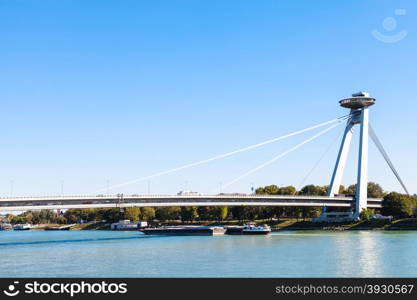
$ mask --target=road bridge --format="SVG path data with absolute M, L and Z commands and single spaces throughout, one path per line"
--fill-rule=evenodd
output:
M 16 197 L 0 198 L 0 211 L 16 211 L 29 210 L 52 209 L 87 208 L 112 208 L 135 207 L 187 206 L 288 206 L 311 207 L 354 207 L 355 204 L 354 197 L 303 196 L 297 195 L 223 195 L 192 195 L 188 196 L 180 195 L 123 195 L 117 195 L 81 196 L 57 196 L 35 197 Z M 382 199 L 376 198 L 368 198 L 367 206 L 370 208 L 380 208 L 382 203 Z

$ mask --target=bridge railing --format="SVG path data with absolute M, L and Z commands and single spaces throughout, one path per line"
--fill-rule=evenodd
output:
M 321 198 L 344 199 L 353 199 L 349 196 L 339 196 L 333 197 L 314 195 L 256 195 L 248 194 L 226 195 L 219 194 L 211 195 L 206 194 L 192 195 L 178 195 L 164 194 L 142 195 L 133 194 L 131 195 L 123 195 L 123 198 L 202 198 L 206 197 L 221 198 Z M 45 196 L 30 196 L 8 197 L 0 197 L 0 200 L 7 200 L 30 199 L 86 199 L 86 198 L 90 199 L 95 198 L 99 199 L 106 198 L 119 198 L 119 195 L 66 195 L 62 196 L 58 195 L 49 195 Z

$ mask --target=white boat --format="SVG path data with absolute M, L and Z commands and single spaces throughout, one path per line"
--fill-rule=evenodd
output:
M 266 225 L 258 226 L 254 223 L 247 223 L 249 224 L 245 224 L 242 229 L 242 234 L 249 235 L 265 235 L 270 233 L 271 231 L 271 230 L 270 226 Z
M 29 224 L 17 224 L 13 226 L 13 230 L 30 230 L 32 226 Z

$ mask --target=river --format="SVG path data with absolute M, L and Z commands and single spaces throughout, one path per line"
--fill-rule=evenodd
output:
M 417 232 L 407 231 L 348 231 L 342 232 L 320 231 L 297 231 L 275 232 L 268 236 L 148 236 L 136 232 L 88 231 L 33 231 L 0 231 L 0 277 L 417 277 Z

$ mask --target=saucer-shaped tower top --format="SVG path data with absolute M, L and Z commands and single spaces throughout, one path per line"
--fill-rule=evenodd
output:
M 352 97 L 340 100 L 339 102 L 341 106 L 346 108 L 353 109 L 357 109 L 367 107 L 372 105 L 375 104 L 375 98 L 370 97 L 370 94 L 366 92 L 361 92 L 353 94 L 352 93 Z

